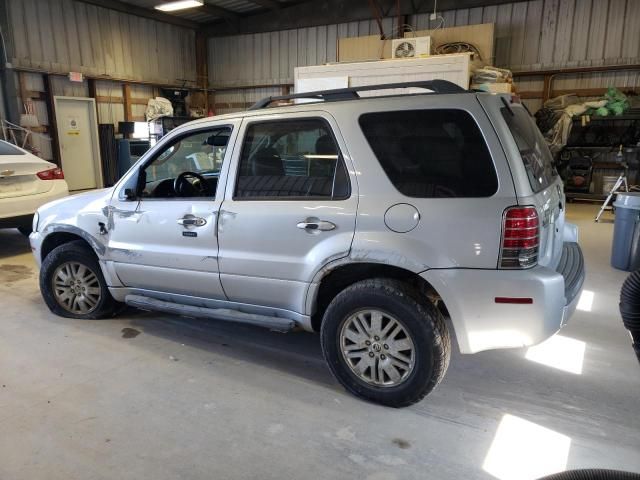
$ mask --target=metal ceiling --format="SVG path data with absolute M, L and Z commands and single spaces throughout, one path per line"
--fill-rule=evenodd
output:
M 206 36 L 219 36 L 287 30 L 296 28 L 328 25 L 337 23 L 369 20 L 373 17 L 371 2 L 375 2 L 382 17 L 404 16 L 429 12 L 433 7 L 435 0 L 204 0 L 204 5 L 189 9 L 167 12 L 158 11 L 153 7 L 172 0 L 76 0 L 82 2 L 195 30 Z M 462 8 L 476 8 L 488 5 L 497 5 L 512 2 L 514 0 L 437 0 L 437 6 L 440 11 Z M 546 0 L 554 2 L 559 0 Z
M 245 16 L 264 12 L 269 10 L 288 6 L 294 0 L 205 0 L 205 6 L 171 12 L 164 13 L 190 21 L 205 24 L 227 19 L 241 18 Z M 155 6 L 171 0 L 120 0 L 120 2 L 144 8 L 153 11 Z

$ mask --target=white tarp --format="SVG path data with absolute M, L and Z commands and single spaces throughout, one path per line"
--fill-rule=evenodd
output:
M 155 99 L 151 99 L 148 101 L 147 108 L 145 113 L 147 121 L 152 121 L 162 117 L 169 116 L 173 116 L 173 107 L 171 103 L 168 99 L 161 97 L 156 97 Z

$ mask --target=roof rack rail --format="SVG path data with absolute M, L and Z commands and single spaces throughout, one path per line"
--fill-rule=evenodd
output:
M 434 93 L 441 94 L 463 93 L 469 91 L 450 81 L 436 79 L 438 80 L 408 82 L 363 86 L 310 92 L 278 96 L 267 97 L 257 102 L 248 109 L 251 110 L 257 110 L 267 108 L 271 103 L 284 100 L 303 99 L 312 99 L 327 102 L 350 100 L 362 98 L 358 93 L 362 91 L 385 90 L 403 88 L 422 88 L 430 90 Z

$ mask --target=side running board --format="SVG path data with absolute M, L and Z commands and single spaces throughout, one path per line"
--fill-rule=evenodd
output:
M 295 321 L 285 318 L 246 313 L 229 309 L 200 307 L 180 304 L 156 299 L 139 295 L 127 295 L 125 298 L 125 304 L 144 310 L 151 311 L 156 311 L 183 316 L 198 318 L 208 318 L 254 325 L 267 328 L 274 331 L 285 332 L 291 331 L 296 325 Z

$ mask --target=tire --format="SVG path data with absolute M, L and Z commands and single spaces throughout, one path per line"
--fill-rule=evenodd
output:
M 335 297 L 326 310 L 321 327 L 321 343 L 323 354 L 333 375 L 348 391 L 357 396 L 374 402 L 393 407 L 404 407 L 420 401 L 438 385 L 445 375 L 450 359 L 451 339 L 443 318 L 437 309 L 413 287 L 400 281 L 382 278 L 361 281 L 351 285 Z M 348 354 L 357 356 L 364 352 L 363 356 L 348 361 L 344 349 L 354 349 Z M 404 331 L 393 336 L 398 324 Z M 376 328 L 377 317 L 382 328 Z M 370 338 L 377 331 L 383 334 Z M 365 365 L 376 365 L 380 368 L 360 366 Z M 402 350 L 409 345 L 413 348 Z M 393 367 L 401 364 L 404 368 Z M 393 379 L 387 372 L 397 377 Z
M 30 237 L 29 236 L 32 232 L 32 227 L 30 226 L 21 226 L 16 228 L 20 231 L 20 233 L 26 237 Z
M 41 293 L 46 304 L 53 313 L 63 317 L 81 319 L 99 319 L 112 317 L 119 311 L 122 305 L 114 300 L 109 292 L 97 259 L 93 251 L 82 241 L 73 241 L 62 245 L 52 250 L 44 260 L 41 267 L 39 280 Z M 62 281 L 59 272 L 67 278 L 75 279 L 80 283 L 69 286 L 63 285 L 58 289 L 54 289 L 54 280 Z M 78 297 L 77 304 L 70 300 L 66 306 L 57 292 L 63 295 L 68 292 L 69 288 L 73 288 L 78 294 L 72 293 L 71 297 Z M 76 289 L 85 287 L 84 293 Z M 89 276 L 88 271 L 94 275 Z

